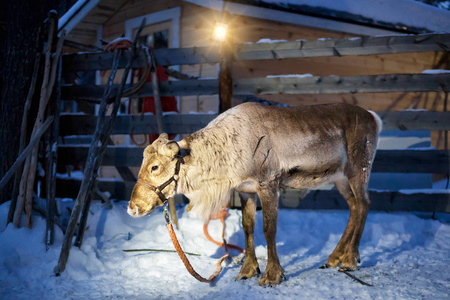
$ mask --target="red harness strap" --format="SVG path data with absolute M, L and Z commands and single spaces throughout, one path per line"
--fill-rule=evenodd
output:
M 204 223 L 203 230 L 205 237 L 210 241 L 221 247 L 224 247 L 226 252 L 228 252 L 228 248 L 232 248 L 237 250 L 244 254 L 245 250 L 240 247 L 236 245 L 226 243 L 226 241 L 224 237 L 225 233 L 225 219 L 228 215 L 227 211 L 224 208 L 223 210 L 214 216 L 210 216 L 209 220 Z M 222 233 L 222 237 L 223 243 L 217 241 L 212 238 L 209 234 L 207 228 L 210 220 L 214 220 L 215 219 L 220 219 L 221 222 L 223 227 Z

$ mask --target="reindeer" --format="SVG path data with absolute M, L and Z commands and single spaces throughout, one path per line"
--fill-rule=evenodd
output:
M 226 205 L 233 189 L 241 193 L 257 194 L 260 198 L 263 214 L 263 230 L 267 242 L 268 262 L 264 273 L 259 280 L 259 285 L 271 285 L 280 283 L 284 276 L 276 250 L 276 236 L 279 190 L 288 188 L 299 189 L 312 188 L 325 183 L 333 183 L 348 203 L 350 211 L 348 223 L 340 240 L 323 267 L 339 267 L 344 270 L 356 270 L 360 257 L 358 248 L 368 212 L 370 201 L 368 195 L 368 182 L 382 121 L 376 114 L 350 104 L 332 104 L 292 107 L 272 107 L 254 103 L 244 103 L 226 111 L 203 128 L 179 142 L 168 140 L 167 134 L 163 134 L 144 150 L 143 161 L 128 207 L 128 213 L 134 217 L 146 216 L 175 194 L 183 194 L 190 199 L 190 207 L 200 217 L 206 219 Z M 242 201 L 242 223 L 245 236 L 245 260 L 236 279 L 247 279 L 260 273 L 254 249 L 255 196 Z

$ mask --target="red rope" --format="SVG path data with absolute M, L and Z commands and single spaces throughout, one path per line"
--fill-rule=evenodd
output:
M 210 241 L 221 247 L 224 247 L 226 252 L 229 250 L 226 248 L 232 248 L 237 250 L 241 252 L 241 253 L 245 253 L 245 250 L 240 247 L 236 245 L 226 243 L 226 241 L 224 237 L 225 233 L 225 219 L 228 215 L 227 211 L 224 208 L 223 210 L 214 216 L 210 216 L 209 220 L 208 220 L 204 223 L 203 230 L 205 237 Z M 217 241 L 212 238 L 209 234 L 207 228 L 210 220 L 214 220 L 219 218 L 221 222 L 223 227 L 222 233 L 222 237 L 223 243 Z
M 175 248 L 177 252 L 185 266 L 188 271 L 193 277 L 202 282 L 210 283 L 216 279 L 222 270 L 222 268 L 221 264 L 229 255 L 228 253 L 221 257 L 217 263 L 216 264 L 216 269 L 214 273 L 207 279 L 198 274 L 193 268 L 181 247 L 178 241 L 172 225 L 171 223 L 167 223 L 166 226 Z
M 218 260 L 216 264 L 216 269 L 214 273 L 207 279 L 198 274 L 193 268 L 181 247 L 179 243 L 172 225 L 170 222 L 166 206 L 164 211 L 165 217 L 167 223 L 166 226 L 168 230 L 174 246 L 178 254 L 189 273 L 195 278 L 201 282 L 209 283 L 215 280 L 219 275 L 222 270 L 221 262 L 230 256 L 227 253 Z M 204 224 L 204 233 L 207 239 L 222 247 L 223 246 L 226 252 L 228 252 L 228 247 L 233 248 L 238 250 L 242 253 L 244 253 L 244 249 L 243 249 L 238 246 L 230 244 L 227 244 L 224 238 L 225 228 L 225 217 L 229 215 L 224 208 L 220 213 L 215 216 L 211 216 L 210 219 L 220 219 L 222 223 L 223 227 L 222 235 L 223 243 L 218 242 L 210 237 L 207 231 L 207 227 L 209 220 Z

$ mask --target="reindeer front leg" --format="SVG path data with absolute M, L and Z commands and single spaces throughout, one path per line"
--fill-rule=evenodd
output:
M 278 210 L 277 187 L 272 184 L 269 188 L 261 188 L 258 192 L 261 201 L 263 212 L 263 229 L 267 244 L 268 258 L 268 262 L 264 273 L 259 282 L 259 286 L 278 284 L 285 278 L 278 257 L 276 247 L 276 240 L 277 220 Z
M 242 206 L 242 223 L 245 235 L 245 259 L 240 271 L 236 279 L 237 280 L 250 278 L 260 273 L 260 271 L 255 253 L 254 244 L 254 229 L 255 225 L 256 203 L 256 194 L 245 194 L 239 193 L 240 198 Z

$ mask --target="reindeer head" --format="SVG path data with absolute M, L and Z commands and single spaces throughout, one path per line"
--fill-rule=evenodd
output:
M 138 180 L 132 192 L 128 207 L 128 214 L 134 217 L 139 217 L 151 213 L 155 208 L 163 205 L 165 199 L 174 195 L 178 173 L 180 160 L 177 156 L 180 150 L 178 144 L 174 141 L 168 140 L 167 134 L 161 134 L 159 138 L 156 140 L 144 150 L 143 161 L 138 176 Z

